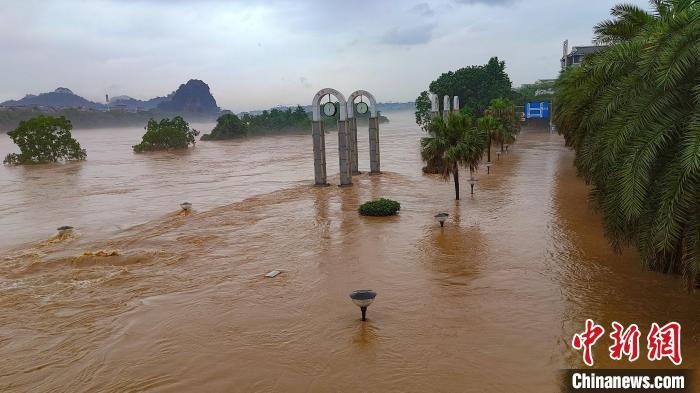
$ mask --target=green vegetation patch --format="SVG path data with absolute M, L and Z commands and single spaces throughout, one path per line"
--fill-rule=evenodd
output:
M 21 121 L 16 129 L 8 133 L 13 142 L 21 149 L 19 154 L 14 153 L 8 154 L 4 160 L 4 164 L 15 165 L 47 163 L 62 160 L 85 160 L 87 153 L 71 135 L 72 123 L 64 117 L 54 117 L 41 115 L 27 120 Z
M 368 216 L 391 216 L 396 214 L 400 209 L 400 203 L 389 199 L 382 198 L 377 200 L 369 201 L 361 205 L 358 210 L 361 215 Z
M 146 132 L 143 136 L 141 143 L 133 146 L 133 150 L 138 153 L 147 151 L 151 151 L 175 149 L 184 149 L 188 148 L 190 144 L 195 145 L 195 138 L 200 132 L 190 128 L 188 123 L 181 116 L 177 116 L 172 119 L 163 119 L 159 121 L 152 119 L 149 120 L 145 128 Z

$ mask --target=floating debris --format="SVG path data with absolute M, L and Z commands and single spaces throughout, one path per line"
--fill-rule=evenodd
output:
M 84 256 L 91 256 L 104 257 L 115 256 L 119 256 L 120 254 L 118 250 L 113 250 L 109 251 L 105 250 L 100 250 L 95 252 L 89 251 L 87 251 L 82 254 Z
M 266 274 L 265 273 L 265 277 L 269 278 L 273 278 L 280 274 L 281 272 L 277 270 L 272 270 L 274 271 L 271 271 Z

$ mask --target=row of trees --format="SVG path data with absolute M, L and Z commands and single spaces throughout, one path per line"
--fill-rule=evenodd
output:
M 256 115 L 245 113 L 240 117 L 232 113 L 224 114 L 217 119 L 217 124 L 211 133 L 202 135 L 202 140 L 222 140 L 267 133 L 294 132 L 309 132 L 311 125 L 311 116 L 301 106 L 297 106 L 293 111 L 290 107 L 285 110 L 277 109 L 266 110 Z M 333 117 L 322 116 L 326 129 L 335 128 L 339 115 L 339 109 Z M 359 121 L 366 121 L 370 116 L 369 112 L 362 114 L 355 110 L 355 115 Z M 380 115 L 380 122 L 387 122 L 388 118 Z
M 447 122 L 440 116 L 436 116 L 422 126 L 429 135 L 421 139 L 421 156 L 426 165 L 424 172 L 440 174 L 447 181 L 452 175 L 454 183 L 456 200 L 460 200 L 459 173 L 459 168 L 464 167 L 469 169 L 471 173 L 477 170 L 485 153 L 490 163 L 491 142 L 500 143 L 502 152 L 505 144 L 513 143 L 520 129 L 520 124 L 517 118 L 514 105 L 507 99 L 499 98 L 493 100 L 485 110 L 485 115 L 473 123 L 471 115 L 460 112 L 449 112 Z M 417 121 L 422 115 L 416 114 Z
M 221 116 L 217 119 L 217 124 L 211 133 L 202 135 L 202 140 L 219 140 L 228 139 L 246 136 L 252 133 L 273 132 L 294 131 L 309 130 L 311 126 L 311 121 L 309 115 L 300 105 L 293 110 L 289 108 L 285 110 L 276 109 L 266 110 L 257 115 L 253 115 L 245 113 L 240 117 L 232 113 L 228 113 Z
M 606 236 L 617 252 L 627 245 L 636 246 L 644 266 L 661 271 L 685 273 L 691 284 L 700 271 L 700 76 L 700 2 L 693 0 L 654 0 L 651 13 L 632 5 L 618 5 L 611 10 L 613 18 L 595 26 L 596 42 L 608 46 L 598 53 L 587 56 L 579 67 L 572 68 L 561 74 L 556 84 L 555 124 L 576 153 L 575 164 L 579 174 L 592 186 L 590 198 L 593 204 L 602 214 Z

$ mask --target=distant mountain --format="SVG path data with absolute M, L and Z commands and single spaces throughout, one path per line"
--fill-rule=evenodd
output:
M 188 113 L 217 113 L 221 110 L 217 105 L 216 101 L 210 92 L 209 86 L 204 81 L 193 79 L 182 85 L 170 96 L 168 100 L 160 102 L 157 106 L 157 109 L 167 112 Z
M 124 95 L 114 97 L 109 100 L 110 109 L 128 110 L 132 111 L 137 109 L 146 110 L 156 110 L 173 113 L 212 114 L 217 114 L 220 110 L 206 83 L 200 80 L 189 80 L 187 83 L 180 85 L 178 89 L 165 97 L 158 97 L 147 100 L 140 100 Z M 49 107 L 57 109 L 72 108 L 85 108 L 99 110 L 107 110 L 107 105 L 101 103 L 93 102 L 75 94 L 69 88 L 59 87 L 55 91 L 36 95 L 28 95 L 19 100 L 10 100 L 0 103 L 4 107 Z
M 0 106 L 47 106 L 59 108 L 77 108 L 81 107 L 95 109 L 104 109 L 104 105 L 99 103 L 93 102 L 86 99 L 73 93 L 70 89 L 59 87 L 54 92 L 42 93 L 38 95 L 32 95 L 30 94 L 19 100 L 10 100 L 0 103 Z

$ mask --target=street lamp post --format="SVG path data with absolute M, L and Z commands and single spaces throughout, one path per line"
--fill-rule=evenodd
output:
M 374 300 L 376 296 L 376 292 L 369 290 L 355 290 L 349 295 L 352 300 L 354 304 L 360 307 L 362 315 L 362 321 L 366 321 L 366 311 L 370 304 L 371 305 Z

